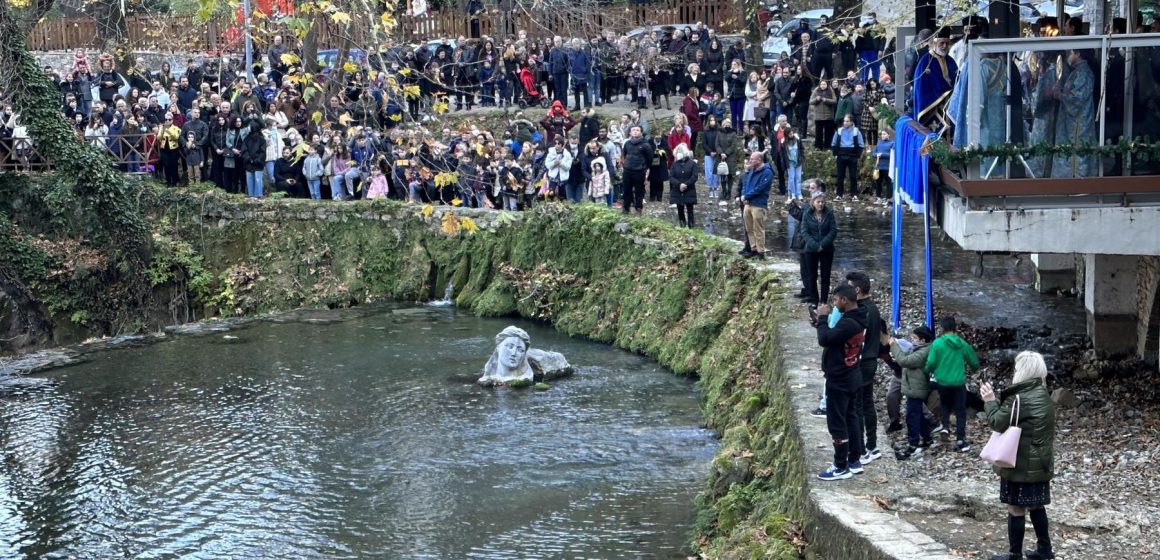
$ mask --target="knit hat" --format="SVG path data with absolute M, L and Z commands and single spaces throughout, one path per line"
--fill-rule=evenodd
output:
M 811 192 L 811 200 L 818 198 L 824 198 L 825 196 L 825 192 L 821 190 L 816 190 Z

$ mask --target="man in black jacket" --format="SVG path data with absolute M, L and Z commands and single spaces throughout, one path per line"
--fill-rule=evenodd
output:
M 853 287 L 844 284 L 836 287 L 830 296 L 834 306 L 823 304 L 817 308 L 817 333 L 819 345 L 823 347 L 822 366 L 825 378 L 825 391 L 827 399 L 826 417 L 828 430 L 833 440 L 834 450 L 833 464 L 826 470 L 818 474 L 818 478 L 826 481 L 846 479 L 863 471 L 857 456 L 851 454 L 851 439 L 857 431 L 854 420 L 857 393 L 861 383 L 860 365 L 866 333 L 866 310 L 858 307 L 856 292 Z
M 846 275 L 847 284 L 855 289 L 858 307 L 866 311 L 866 338 L 859 367 L 861 374 L 861 383 L 855 406 L 855 416 L 859 429 L 852 438 L 851 456 L 859 457 L 859 462 L 864 465 L 882 457 L 877 448 L 877 416 L 874 403 L 874 384 L 880 350 L 879 334 L 882 329 L 882 321 L 878 308 L 871 298 L 871 284 L 869 276 L 862 272 L 851 272 Z
M 625 143 L 623 149 L 623 212 L 628 214 L 631 206 L 635 206 L 637 214 L 642 214 L 645 187 L 645 183 L 654 154 L 654 147 L 650 141 L 644 137 L 641 126 L 635 124 L 630 127 L 629 138 Z

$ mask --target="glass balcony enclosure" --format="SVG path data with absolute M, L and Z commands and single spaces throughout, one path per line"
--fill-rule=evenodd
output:
M 1075 178 L 1160 175 L 1160 158 L 1147 156 L 1152 144 L 1160 142 L 1160 34 L 1135 34 L 972 40 L 959 79 L 968 81 L 958 88 L 947 113 L 958 120 L 953 143 L 958 149 L 1000 147 L 967 166 L 964 179 Z M 1126 146 L 1136 138 L 1147 138 L 1146 146 Z M 1000 148 L 1009 144 L 1026 148 L 1016 151 Z

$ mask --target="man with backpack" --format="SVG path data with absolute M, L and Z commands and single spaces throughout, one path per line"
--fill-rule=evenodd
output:
M 859 129 L 854 126 L 853 116 L 847 113 L 843 118 L 843 124 L 833 135 L 831 146 L 837 158 L 837 194 L 839 201 L 844 194 L 845 177 L 849 174 L 851 186 L 851 194 L 855 196 L 858 192 L 858 163 L 866 144 Z

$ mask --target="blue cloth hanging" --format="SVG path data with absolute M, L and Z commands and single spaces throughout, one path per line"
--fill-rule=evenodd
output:
M 933 326 L 932 251 L 929 221 L 929 213 L 925 210 L 929 185 L 929 155 L 922 154 L 922 147 L 929 140 L 937 138 L 936 134 L 923 134 L 910 124 L 913 119 L 902 115 L 895 124 L 895 142 L 892 174 L 894 181 L 892 232 L 892 258 L 891 281 L 892 303 L 892 324 L 895 329 L 900 328 L 902 237 L 903 202 L 914 211 L 923 213 L 925 234 L 925 297 L 927 326 Z

